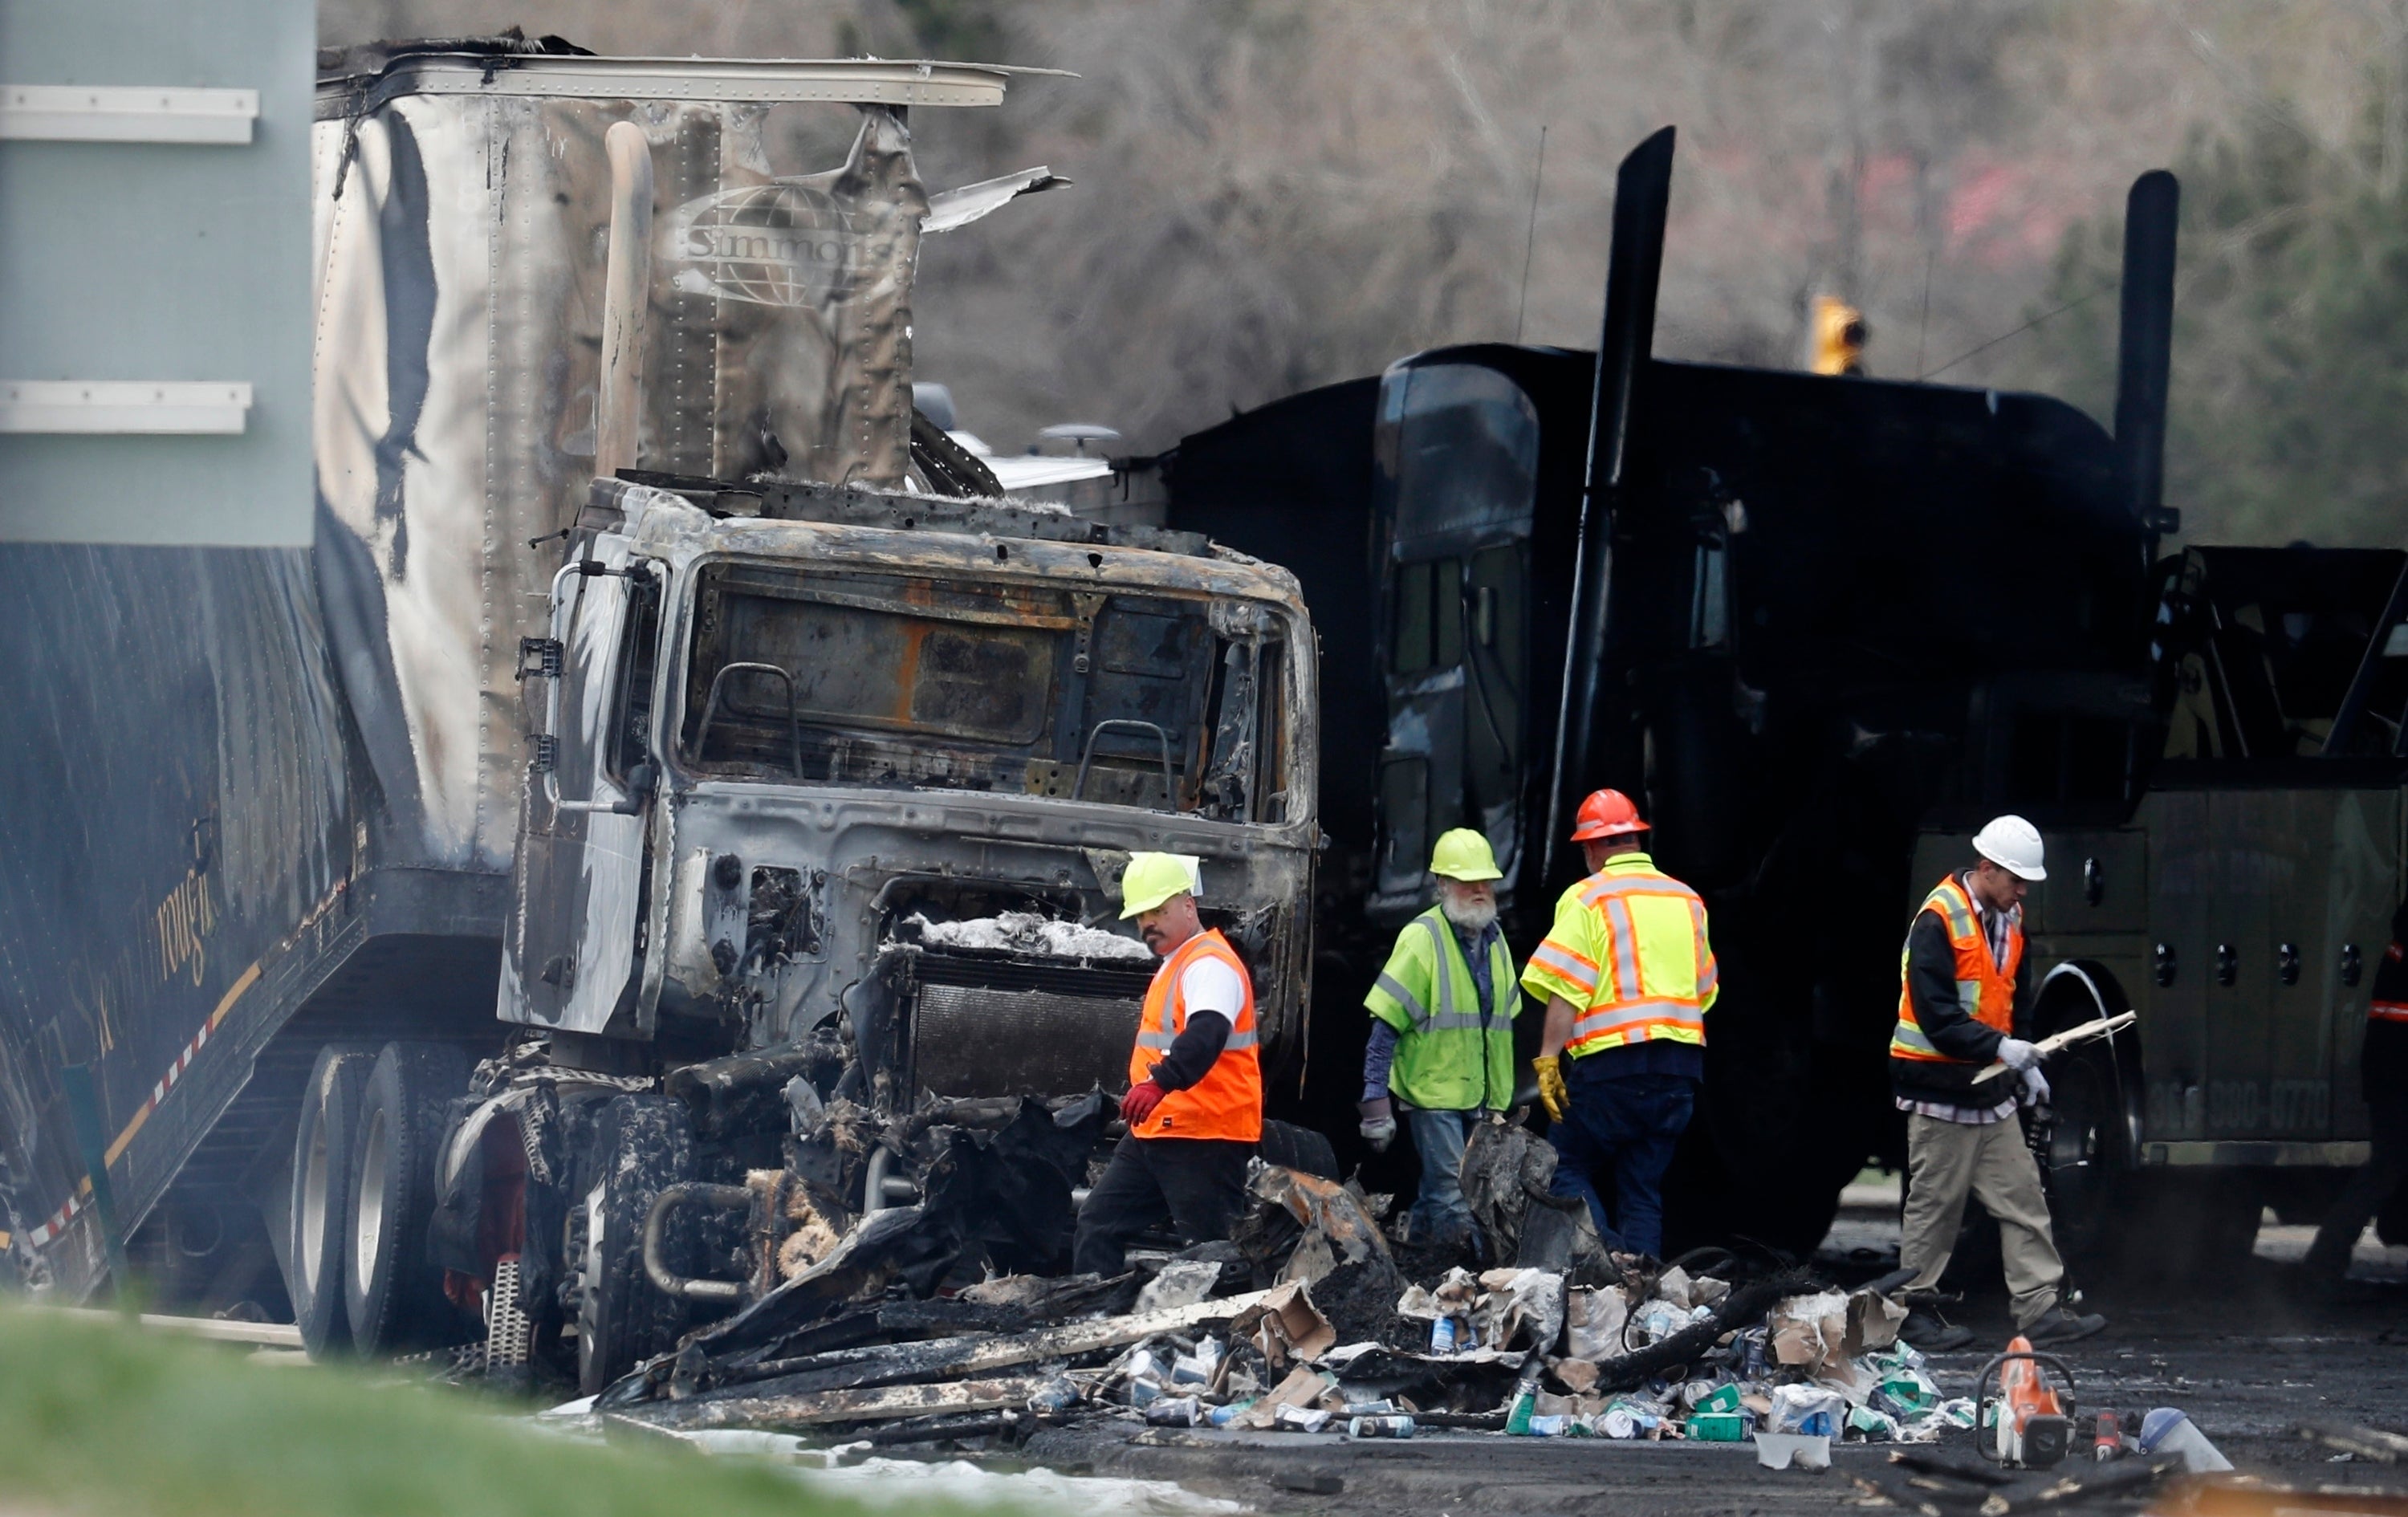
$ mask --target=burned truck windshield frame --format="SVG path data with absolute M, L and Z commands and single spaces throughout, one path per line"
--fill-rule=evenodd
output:
M 703 774 L 846 785 L 969 790 L 1038 794 L 1258 822 L 1284 820 L 1286 755 L 1282 708 L 1287 643 L 1278 616 L 1254 603 L 906 574 L 799 573 L 788 566 L 730 562 L 705 565 L 698 579 L 679 744 L 680 762 Z

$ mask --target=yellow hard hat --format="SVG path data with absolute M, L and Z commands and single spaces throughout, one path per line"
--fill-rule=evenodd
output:
M 1487 839 L 1478 831 L 1457 827 L 1441 834 L 1436 842 L 1429 868 L 1431 873 L 1462 881 L 1475 882 L 1502 879 Z
M 1191 855 L 1142 852 L 1132 853 L 1120 880 L 1124 908 L 1120 917 L 1125 920 L 1154 909 L 1180 894 L 1196 894 L 1199 888 L 1200 861 Z

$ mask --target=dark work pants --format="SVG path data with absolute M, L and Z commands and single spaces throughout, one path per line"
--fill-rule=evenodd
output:
M 2408 1100 L 2396 1095 L 2388 1101 L 2370 1107 L 2371 1156 L 2368 1163 L 2353 1174 L 2321 1224 L 2305 1260 L 2309 1272 L 2338 1280 L 2347 1274 L 2356 1246 L 2366 1224 L 2408 1178 Z
M 1245 1141 L 1187 1138 L 1140 1138 L 1130 1135 L 1120 1141 L 1101 1180 L 1091 1191 L 1079 1213 L 1073 1253 L 1073 1269 L 1111 1277 L 1123 1272 L 1127 1243 L 1167 1219 L 1185 1244 L 1226 1238 L 1244 1201 L 1247 1168 L 1257 1145 Z
M 1559 1159 L 1549 1191 L 1555 1196 L 1585 1199 L 1608 1249 L 1659 1256 L 1662 1245 L 1662 1179 L 1693 1113 L 1698 1081 L 1684 1074 L 1607 1072 L 1611 1052 L 1566 1062 L 1570 1104 L 1566 1120 L 1551 1126 L 1550 1138 Z M 1614 1198 L 1611 1212 L 1599 1190 L 1610 1183 Z

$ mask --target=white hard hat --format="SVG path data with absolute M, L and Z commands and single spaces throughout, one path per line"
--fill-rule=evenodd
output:
M 1974 836 L 1971 845 L 1978 853 L 2027 881 L 2040 881 L 2045 879 L 2042 837 L 2032 824 L 2019 815 L 2008 814 L 1994 818 Z

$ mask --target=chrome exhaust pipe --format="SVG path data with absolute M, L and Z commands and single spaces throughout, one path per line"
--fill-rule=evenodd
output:
M 606 479 L 638 464 L 643 341 L 651 282 L 653 177 L 650 146 L 640 127 L 624 121 L 609 127 L 605 141 L 611 174 L 611 200 L 604 291 L 601 358 L 596 402 L 595 475 Z

